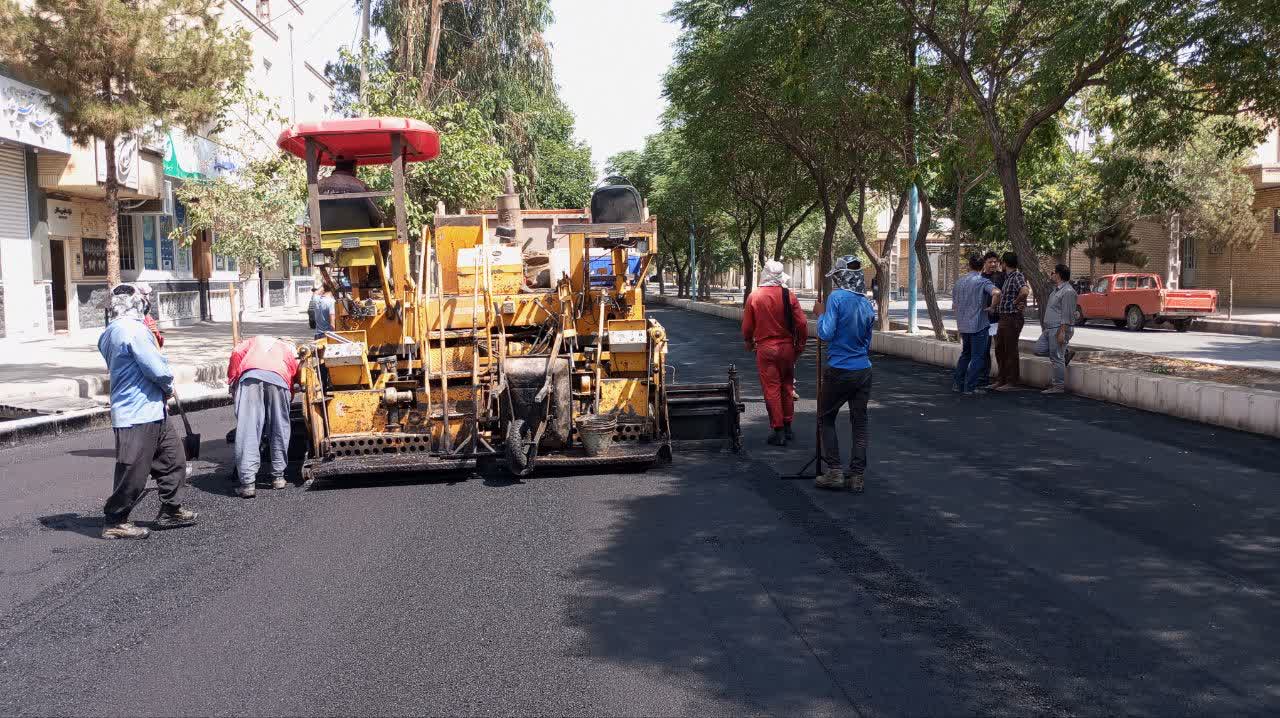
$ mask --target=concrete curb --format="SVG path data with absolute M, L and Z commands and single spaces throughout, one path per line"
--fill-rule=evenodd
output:
M 111 426 L 110 407 L 99 407 L 0 423 L 0 448 L 8 448 L 35 439 L 97 429 L 107 428 Z M 199 392 L 191 387 L 178 386 L 178 390 L 185 411 L 197 411 L 224 406 L 231 403 L 231 398 L 225 388 L 200 387 Z
M 1269 322 L 1255 322 L 1209 318 L 1195 320 L 1192 325 L 1192 330 L 1214 333 L 1228 334 L 1266 338 L 1280 338 L 1280 324 Z
M 1208 382 L 1104 366 L 1074 365 L 1068 368 L 1067 386 L 1072 393 L 1098 400 L 1213 425 L 1271 436 L 1280 437 L 1280 392 Z M 961 351 L 959 343 L 939 341 L 930 337 L 914 336 L 896 332 L 876 332 L 872 341 L 872 351 L 948 368 L 953 367 Z M 741 322 L 742 308 L 729 305 L 714 305 L 683 299 L 650 295 L 647 299 L 651 302 Z M 1050 384 L 1050 365 L 1046 359 L 1024 354 L 1021 358 L 1021 377 L 1025 385 L 1043 388 Z M 810 334 L 816 334 L 816 322 L 809 319 Z

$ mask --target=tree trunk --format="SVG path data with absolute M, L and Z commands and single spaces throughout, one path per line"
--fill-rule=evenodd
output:
M 743 281 L 742 294 L 744 306 L 752 290 L 753 284 L 751 280 L 754 276 L 753 259 L 750 245 L 752 236 L 748 235 L 739 241 L 743 265 Z
M 421 85 L 419 89 L 419 101 L 425 101 L 429 100 L 436 70 L 440 36 L 442 27 L 443 4 L 445 0 L 431 0 L 431 8 L 429 22 L 429 40 Z
M 948 268 L 943 271 L 944 280 L 949 288 L 953 288 L 959 277 L 959 267 L 962 260 L 962 231 L 963 213 L 969 187 L 964 183 L 958 183 L 950 245 L 951 258 L 948 264 Z
M 112 288 L 121 283 L 120 250 L 118 224 L 119 207 L 118 202 L 119 188 L 116 153 L 116 136 L 101 139 L 104 144 L 106 168 L 105 199 L 108 210 L 108 218 L 106 230 L 107 276 L 108 287 Z
M 766 223 L 766 213 L 764 209 L 760 207 L 759 214 L 759 241 L 757 249 L 757 266 L 762 273 L 767 259 L 766 250 L 766 234 L 767 230 Z
M 1043 311 L 1050 293 L 1049 279 L 1041 268 L 1038 255 L 1027 234 L 1026 222 L 1021 197 L 1017 166 L 1018 157 L 1006 150 L 997 149 L 995 153 L 996 169 L 1001 184 L 1006 210 L 1006 230 L 1014 250 L 1019 255 L 1021 268 L 1031 284 L 1039 314 L 1043 323 Z M 1023 256 L 1029 260 L 1022 260 Z
M 917 185 L 921 214 L 916 236 L 913 240 L 919 269 L 919 278 L 922 283 L 928 311 L 936 338 L 944 341 L 948 339 L 939 305 L 932 275 L 932 267 L 928 260 L 927 247 L 928 229 L 931 223 L 931 207 L 928 193 L 919 184 Z
M 815 281 L 820 300 L 824 300 L 830 292 L 830 282 L 825 275 L 830 271 L 833 258 L 834 240 L 840 218 L 840 210 L 836 207 L 832 207 L 829 211 L 824 209 L 824 226 L 819 251 L 817 275 Z
M 665 296 L 665 269 L 666 259 L 660 254 L 656 264 L 656 269 L 658 278 L 659 296 Z

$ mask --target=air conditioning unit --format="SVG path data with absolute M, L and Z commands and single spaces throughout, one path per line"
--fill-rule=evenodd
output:
M 121 202 L 121 211 L 128 214 L 150 216 L 174 216 L 175 210 L 175 204 L 173 182 L 165 180 L 160 199 L 146 200 L 131 204 L 126 201 Z

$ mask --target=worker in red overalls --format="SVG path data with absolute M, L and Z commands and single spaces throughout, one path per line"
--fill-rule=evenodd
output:
M 748 298 L 744 309 L 742 331 L 747 350 L 755 352 L 757 368 L 772 431 L 766 443 L 776 446 L 783 446 L 795 437 L 791 427 L 794 414 L 794 366 L 807 341 L 807 323 L 797 297 L 785 287 L 787 278 L 782 264 L 774 259 L 765 263 L 761 282 Z

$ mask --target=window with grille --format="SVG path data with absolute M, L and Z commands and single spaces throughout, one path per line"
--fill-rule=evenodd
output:
M 125 214 L 118 217 L 118 236 L 120 259 L 120 270 L 125 271 L 132 271 L 137 269 L 134 223 L 134 216 Z
M 1273 208 L 1273 233 L 1280 234 L 1280 208 Z

